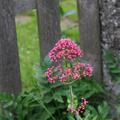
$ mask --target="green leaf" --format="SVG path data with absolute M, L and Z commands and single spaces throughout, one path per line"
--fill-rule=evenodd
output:
M 43 97 L 44 103 L 50 103 L 53 99 L 54 98 L 50 95 L 47 95 Z
M 71 114 L 69 112 L 67 116 L 68 120 L 75 120 L 74 116 Z
M 109 109 L 107 104 L 104 100 L 103 104 L 98 106 L 98 110 L 99 114 L 101 116 L 101 120 L 102 118 L 103 120 L 107 117 Z
M 61 5 L 60 8 L 60 13 L 63 18 L 64 15 L 64 11 Z
M 112 72 L 110 73 L 115 74 L 120 74 L 120 68 L 117 68 L 110 71 Z
M 53 99 L 61 103 L 64 103 L 62 96 L 61 96 L 58 94 L 54 94 L 53 97 Z
M 42 66 L 42 68 L 46 69 L 46 68 L 50 67 L 50 66 L 52 62 L 48 56 L 47 55 L 44 59 Z
M 94 116 L 92 120 L 98 120 L 98 116 L 96 116 L 98 115 Z
M 46 120 L 51 117 L 44 109 L 43 113 L 42 111 L 40 115 L 40 120 Z
M 89 120 L 90 118 L 90 113 L 88 114 L 87 115 L 84 120 Z
M 14 96 L 6 93 L 0 93 L 0 102 L 1 102 L 5 101 L 3 102 L 7 101 L 5 102 L 10 101 L 14 99 Z
M 110 64 L 108 67 L 110 68 L 108 69 L 113 69 L 117 67 L 117 64 L 115 63 Z

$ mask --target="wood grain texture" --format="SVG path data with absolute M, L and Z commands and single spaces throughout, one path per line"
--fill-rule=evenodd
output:
M 35 9 L 36 9 L 36 0 L 14 0 L 15 6 L 15 14 L 17 14 L 28 11 Z
M 43 59 L 48 53 L 52 48 L 57 40 L 60 38 L 60 22 L 59 5 L 59 0 L 37 0 L 37 5 L 38 21 L 39 34 L 40 40 L 40 49 L 41 59 Z
M 12 93 L 16 94 L 20 92 L 21 88 L 20 76 L 19 63 L 18 52 L 17 41 L 16 34 L 15 21 L 15 17 L 13 8 L 14 8 L 13 0 L 0 0 L 0 91 L 5 92 Z
M 102 79 L 102 72 L 101 55 L 100 38 L 100 34 L 99 17 L 99 11 L 98 0 L 77 0 L 78 10 L 79 20 L 80 36 L 80 40 L 81 48 L 84 50 L 87 57 L 86 56 L 85 60 L 90 62 L 93 65 L 94 69 L 94 73 L 95 71 L 94 75 L 96 80 L 100 82 Z

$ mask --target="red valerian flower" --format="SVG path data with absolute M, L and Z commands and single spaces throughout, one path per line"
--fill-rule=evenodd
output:
M 55 63 L 56 66 L 53 66 L 47 69 L 47 72 L 46 70 L 45 75 L 50 83 L 54 83 L 58 80 L 62 82 L 63 83 L 67 82 L 70 79 L 74 80 L 78 80 L 84 77 L 91 77 L 93 73 L 93 69 L 91 65 L 90 64 L 82 63 L 77 60 L 78 57 L 82 57 L 83 56 L 83 52 L 77 45 L 77 44 L 70 39 L 62 39 L 60 40 L 56 43 L 54 47 L 49 53 L 49 57 L 53 63 Z
M 69 85 L 70 88 L 69 88 L 71 92 L 70 91 L 71 97 L 71 101 L 70 105 L 68 109 L 68 111 L 75 114 L 77 113 L 81 114 L 85 112 L 85 109 L 88 102 L 87 103 L 86 99 L 82 98 L 79 106 L 75 108 L 74 107 L 74 101 L 72 87 L 72 83 L 76 82 L 76 81 L 86 77 L 91 77 L 93 74 L 93 69 L 91 65 L 89 64 L 84 63 L 80 62 L 80 58 L 83 56 L 83 52 L 75 42 L 68 38 L 66 39 L 61 39 L 56 43 L 54 47 L 49 53 L 49 57 L 53 64 L 53 66 L 52 66 L 45 71 L 45 76 L 51 84 L 52 83 L 56 83 L 54 82 L 59 81 L 65 85 Z
M 51 83 L 55 83 L 58 79 L 58 76 L 56 76 L 53 74 L 57 71 L 54 70 L 56 69 L 55 66 L 52 66 L 50 69 L 49 67 L 45 73 L 46 78 L 47 77 L 49 82 Z
M 88 103 L 89 102 L 85 99 L 83 98 L 81 99 L 82 101 L 78 108 L 77 107 L 77 112 L 80 113 L 84 113 L 87 105 Z
M 77 64 L 76 62 L 73 66 L 73 72 L 75 73 L 79 73 L 79 75 L 81 78 L 89 76 L 87 77 L 91 77 L 93 73 L 93 69 L 91 65 L 89 64 L 77 62 Z
M 70 39 L 69 38 L 67 39 L 61 39 L 56 43 L 54 48 L 49 52 L 49 58 L 54 62 L 56 62 L 61 59 L 65 59 L 70 60 L 70 61 L 75 59 L 77 57 L 82 57 L 83 56 L 83 52 L 77 45 L 77 44 Z
M 88 102 L 85 98 L 81 98 L 81 102 L 79 106 L 77 106 L 79 107 L 75 109 L 75 107 L 74 109 L 72 105 L 68 108 L 68 112 L 72 113 L 76 113 L 83 114 L 85 111 L 86 107 L 88 103 Z

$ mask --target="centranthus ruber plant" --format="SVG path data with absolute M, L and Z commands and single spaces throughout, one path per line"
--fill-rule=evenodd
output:
M 64 85 L 68 85 L 70 90 L 70 95 L 68 104 L 68 111 L 75 114 L 80 114 L 84 112 L 87 104 L 88 102 L 83 98 L 81 99 L 81 103 L 78 104 L 80 105 L 74 105 L 75 103 L 75 98 L 76 98 L 74 94 L 73 95 L 72 84 L 75 82 L 79 80 L 83 80 L 86 77 L 91 77 L 93 73 L 93 69 L 91 65 L 89 64 L 84 63 L 80 61 L 84 54 L 83 50 L 81 50 L 79 46 L 72 40 L 68 38 L 66 39 L 61 39 L 56 43 L 54 47 L 49 53 L 49 57 L 53 64 L 52 65 L 52 66 L 45 71 L 45 75 L 50 83 L 53 84 L 54 84 L 59 81 Z

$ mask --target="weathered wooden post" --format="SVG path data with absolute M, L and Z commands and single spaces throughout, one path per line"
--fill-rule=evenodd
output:
M 58 40 L 60 37 L 60 22 L 59 5 L 59 0 L 37 0 L 37 7 L 38 19 L 39 27 L 38 25 L 39 30 L 40 44 L 40 48 L 41 60 L 45 57 L 54 45 L 57 39 Z
M 16 33 L 15 22 L 14 7 L 13 0 L 0 0 L 0 92 L 5 92 L 17 94 L 20 92 L 21 88 L 20 75 L 19 64 L 18 53 L 17 42 Z
M 36 9 L 36 0 L 13 0 L 15 5 L 15 14 L 22 13 L 23 12 L 30 11 L 34 9 Z
M 100 40 L 100 34 L 99 11 L 98 0 L 77 0 L 78 9 L 78 13 L 80 33 L 80 44 L 82 49 L 84 50 L 87 57 L 88 58 L 84 58 L 92 64 L 94 68 L 94 72 L 96 73 L 94 73 L 95 79 L 99 82 L 103 81 L 102 80 L 102 70 L 101 57 Z
M 106 65 L 104 61 L 101 56 L 101 52 L 102 52 L 105 50 L 113 51 L 117 56 L 120 55 L 120 21 L 119 23 L 120 15 L 119 16 L 120 1 L 118 0 L 77 0 L 78 4 L 79 21 L 80 31 L 80 40 L 81 46 L 87 54 L 88 60 L 90 60 L 93 65 L 96 65 L 94 66 L 95 70 L 95 76 L 96 80 L 100 81 L 103 79 L 104 84 L 107 86 L 106 89 L 106 93 L 110 93 L 106 95 L 106 97 L 110 106 L 110 116 L 112 119 L 119 120 L 120 116 L 117 112 L 117 106 L 118 104 L 117 95 L 120 95 L 120 85 L 116 84 L 111 78 L 106 67 Z M 102 75 L 102 70 L 103 72 L 103 78 Z M 101 45 L 102 47 L 99 46 Z

